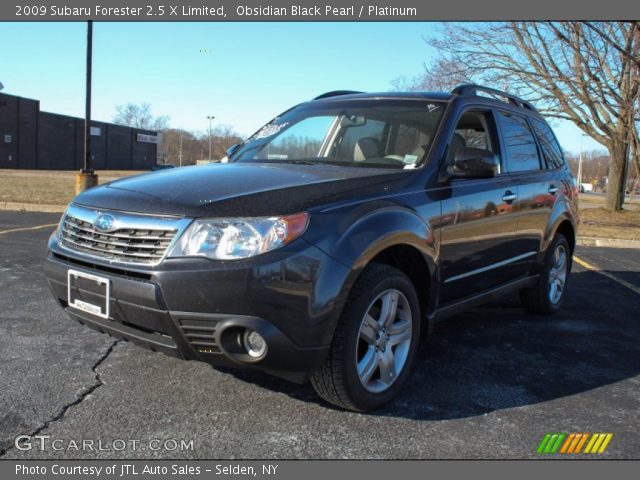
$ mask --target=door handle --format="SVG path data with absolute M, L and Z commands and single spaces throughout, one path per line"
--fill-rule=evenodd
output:
M 558 189 L 558 187 L 554 185 L 550 185 L 549 189 L 548 190 L 549 194 L 554 195 L 557 193 Z
M 510 191 L 508 191 L 503 195 L 502 200 L 507 203 L 513 202 L 517 197 L 517 195 Z

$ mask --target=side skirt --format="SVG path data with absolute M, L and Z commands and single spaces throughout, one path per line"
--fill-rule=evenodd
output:
M 524 288 L 530 288 L 535 286 L 539 279 L 539 275 L 535 275 L 526 277 L 509 282 L 494 289 L 480 293 L 441 307 L 436 310 L 433 315 L 433 322 L 429 323 L 436 323 L 446 319 L 452 316 L 477 306 L 500 298 L 511 292 Z

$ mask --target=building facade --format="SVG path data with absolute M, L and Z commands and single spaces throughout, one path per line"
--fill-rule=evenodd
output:
M 84 119 L 40 111 L 39 101 L 0 93 L 0 168 L 59 170 L 77 170 L 82 168 L 84 163 Z M 159 132 L 138 129 L 109 123 L 91 121 L 91 148 L 92 156 L 91 167 L 100 170 L 147 170 L 157 163 Z

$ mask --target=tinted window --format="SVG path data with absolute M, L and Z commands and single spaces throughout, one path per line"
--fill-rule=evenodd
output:
M 458 121 L 452 138 L 449 146 L 448 163 L 452 164 L 458 150 L 462 147 L 469 147 L 478 149 L 487 150 L 499 156 L 496 145 L 492 140 L 492 134 L 495 130 L 492 117 L 489 112 L 475 111 L 471 110 L 464 113 Z M 500 166 L 498 172 L 500 174 Z
M 525 119 L 519 116 L 504 112 L 500 112 L 498 116 L 503 138 L 505 143 L 507 164 L 509 172 L 515 172 L 536 170 L 540 169 L 540 164 L 536 142 Z
M 437 130 L 445 104 L 398 100 L 388 101 L 375 100 L 328 101 L 308 102 L 290 110 L 263 127 L 244 143 L 231 157 L 231 162 L 251 162 L 272 163 L 276 162 L 329 164 L 350 167 L 395 168 L 415 168 L 428 149 Z
M 532 122 L 534 129 L 542 150 L 543 155 L 549 169 L 559 168 L 564 165 L 564 159 L 562 151 L 550 127 L 545 122 L 538 120 L 533 120 Z
M 256 154 L 255 159 L 266 159 L 273 160 L 277 159 L 302 158 L 313 157 L 317 155 L 322 145 L 324 138 L 324 134 L 330 127 L 334 119 L 329 116 L 319 116 L 305 119 L 288 129 Z

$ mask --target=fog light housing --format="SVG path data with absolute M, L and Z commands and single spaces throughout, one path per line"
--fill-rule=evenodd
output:
M 248 355 L 254 358 L 259 358 L 263 357 L 266 353 L 267 349 L 267 345 L 266 341 L 256 330 L 246 329 L 243 334 L 242 340 L 243 342 L 243 346 L 246 351 Z

